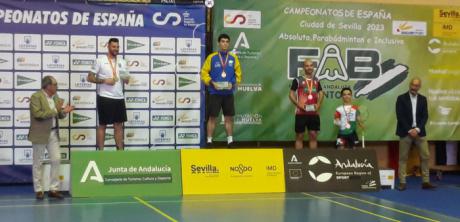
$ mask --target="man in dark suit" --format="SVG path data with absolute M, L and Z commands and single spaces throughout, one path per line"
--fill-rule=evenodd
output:
M 406 165 L 410 149 L 413 143 L 419 150 L 421 160 L 422 182 L 422 189 L 432 189 L 436 187 L 429 183 L 429 153 L 428 144 L 426 140 L 426 133 L 425 126 L 428 119 L 428 114 L 427 101 L 426 97 L 418 93 L 421 86 L 421 79 L 416 77 L 411 80 L 410 84 L 409 91 L 403 94 L 398 96 L 396 104 L 397 125 L 396 134 L 400 137 L 399 148 L 399 177 L 400 183 L 398 188 L 401 192 L 406 189 Z

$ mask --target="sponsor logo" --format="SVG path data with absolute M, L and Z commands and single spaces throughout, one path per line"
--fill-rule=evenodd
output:
M 261 27 L 261 13 L 260 11 L 256 11 L 234 10 L 224 10 L 224 27 L 229 28 L 241 28 L 260 29 Z
M 158 105 L 174 105 L 174 101 L 170 100 L 169 101 L 166 97 L 162 96 L 157 96 L 153 98 L 152 103 Z
M 153 58 L 152 63 L 153 61 L 153 66 L 152 64 L 153 69 L 155 69 L 170 65 L 171 63 L 161 60 Z
M 80 79 L 80 81 L 75 83 L 75 86 L 81 88 L 90 88 L 92 85 L 92 83 L 86 81 L 88 80 L 86 80 L 87 76 L 85 75 L 80 75 L 79 81 Z
M 1 58 L 0 59 L 0 64 L 8 62 L 9 61 Z
M 133 61 L 129 61 L 127 64 L 127 66 L 132 68 L 137 67 L 146 67 L 146 65 L 142 62 L 138 60 L 131 60 Z
M 76 105 L 92 105 L 95 103 L 92 101 L 86 101 L 82 100 L 82 96 L 78 95 L 74 95 L 76 96 L 72 96 L 72 100 L 75 106 Z
M 178 38 L 177 41 L 177 53 L 180 54 L 200 54 L 201 46 L 200 39 L 196 38 Z
M 99 43 L 99 47 L 102 48 L 107 48 L 108 44 L 108 41 L 102 42 L 101 40 Z
M 393 28 L 393 35 L 401 35 L 420 36 L 426 36 L 427 34 L 427 26 L 426 22 L 416 21 L 394 21 L 392 22 Z
M 16 81 L 17 79 L 17 86 L 20 86 L 25 85 L 30 83 L 38 81 L 35 79 L 30 78 L 20 75 L 18 75 Z
M 72 123 L 74 124 L 82 122 L 88 120 L 92 119 L 91 117 L 85 116 L 74 112 L 72 116 Z
M 199 72 L 200 66 L 200 58 L 197 56 L 185 56 L 179 57 L 178 55 L 177 60 L 177 71 L 180 72 Z M 232 65 L 229 61 L 229 65 L 231 66 Z
M 7 133 L 8 135 L 8 133 L 3 130 L 0 130 L 0 145 L 5 145 L 10 143 L 9 140 Z
M 145 125 L 146 123 L 146 121 L 142 119 L 141 114 L 142 113 L 138 111 L 134 111 L 133 113 L 132 111 L 132 115 L 131 117 L 128 121 L 128 124 L 131 125 Z
M 192 103 L 192 99 L 189 97 L 180 97 L 182 98 L 178 98 L 178 102 L 182 104 L 190 104 Z
M 240 174 L 244 174 L 248 172 L 252 172 L 253 170 L 254 169 L 250 166 L 247 166 L 243 164 L 240 164 L 236 166 L 230 166 L 229 170 L 231 171 L 229 172 L 232 172 Z
M 237 91 L 248 92 L 262 92 L 263 90 L 262 84 L 260 83 L 257 83 L 253 84 L 239 84 L 237 89 L 239 90 Z
M 266 168 L 265 168 L 267 172 L 267 174 L 265 175 L 270 176 L 277 176 L 281 174 L 281 172 L 276 165 L 268 165 L 270 166 L 266 166 Z
M 30 97 L 26 97 L 20 96 L 16 98 L 16 101 L 20 103 L 29 103 L 30 99 Z
M 167 13 L 165 17 L 163 17 L 161 12 L 155 12 L 152 17 L 152 20 L 154 24 L 159 25 L 166 25 L 167 23 L 171 23 L 171 25 L 175 26 L 179 25 L 182 19 L 181 18 L 180 14 L 179 14 L 175 12 L 171 12 Z
M 11 115 L 0 115 L 0 121 L 6 122 L 11 121 Z
M 114 134 L 106 133 L 104 140 L 105 138 L 105 142 L 106 141 L 114 139 Z
M 232 51 L 236 54 L 237 54 L 239 59 L 242 60 L 246 60 L 244 59 L 251 60 L 258 60 L 262 55 L 261 51 L 257 50 L 251 49 L 250 44 L 246 35 L 245 32 L 241 32 L 238 37 L 236 41 Z
M 154 79 L 153 81 L 152 79 L 152 84 L 157 86 L 161 86 L 166 85 L 166 80 L 162 79 Z
M 430 39 L 428 43 L 428 51 L 433 54 L 437 54 L 441 52 L 441 47 L 440 49 L 441 43 L 441 41 L 439 39 L 435 38 L 431 39 Z
M 0 42 L 0 48 L 2 48 L 2 50 L 12 50 L 13 48 L 12 42 L 13 38 L 13 35 L 8 33 L 2 33 L 4 34 L 0 34 L 0 38 L 2 39 L 2 42 Z
M 152 121 L 172 121 L 174 120 L 174 116 L 172 115 L 152 115 Z
M 311 178 L 316 181 L 321 183 L 329 181 L 332 177 L 334 175 L 330 172 L 323 172 L 318 175 L 315 174 L 312 170 L 308 170 L 308 172 Z M 330 160 L 323 156 L 316 156 L 312 158 L 311 158 L 308 164 L 309 166 L 313 166 L 319 163 L 323 163 L 329 165 L 331 164 Z
M 129 103 L 146 103 L 148 102 L 148 98 L 146 97 L 126 97 L 126 102 Z
M 194 174 L 219 174 L 219 170 L 216 166 L 209 164 L 201 165 L 197 165 L 193 164 L 192 166 L 191 164 L 191 173 Z
M 45 40 L 44 43 L 45 46 L 56 47 L 63 47 L 67 46 L 68 42 L 65 40 Z
M 295 179 L 295 180 L 303 178 L 302 177 L 302 169 L 289 169 L 289 178 L 291 179 Z
M 66 66 L 62 63 L 61 62 L 61 57 L 58 55 L 52 55 L 51 58 L 51 62 L 50 64 L 46 64 L 47 68 L 52 69 L 64 69 L 65 67 Z
M 28 134 L 17 134 L 16 136 L 16 140 L 21 141 L 27 141 L 28 139 Z
M 127 50 L 131 50 L 137 48 L 145 46 L 145 44 L 141 43 L 131 40 L 127 39 Z
M 298 159 L 296 155 L 292 155 L 292 157 L 291 157 L 289 162 L 288 160 L 288 165 L 294 164 L 295 165 L 302 164 L 302 162 L 300 161 L 298 161 Z
M 16 115 L 16 122 L 19 123 L 29 123 L 30 121 L 30 117 L 29 115 L 31 114 L 27 113 L 21 113 L 23 114 Z
M 439 114 L 443 115 L 444 116 L 448 116 L 451 112 L 452 108 L 450 107 L 446 107 L 439 105 L 437 109 Z
M 34 42 L 33 37 L 30 35 L 25 35 L 22 40 L 24 40 L 18 45 L 19 47 L 19 49 L 28 50 L 34 50 L 38 49 L 38 45 L 35 43 Z
M 72 135 L 72 139 L 76 141 L 84 141 L 88 138 L 87 134 L 83 133 L 77 133 L 79 134 L 74 134 Z
M 85 170 L 81 179 L 80 178 L 80 183 L 83 183 L 87 182 L 89 176 L 89 180 L 95 181 L 101 183 L 103 183 L 103 178 L 97 165 L 95 161 L 91 160 L 90 160 Z
M 178 138 L 181 139 L 195 139 L 199 138 L 199 137 L 198 133 L 178 133 Z
M 234 124 L 237 125 L 261 125 L 263 122 L 263 117 L 261 114 L 257 113 L 248 113 L 244 114 L 236 114 L 234 117 Z M 224 124 L 224 121 L 223 116 L 220 124 Z
M 364 189 L 376 189 L 377 187 L 377 182 L 374 180 L 368 180 L 370 181 L 366 181 L 365 184 L 361 185 L 361 188 Z
M 184 123 L 188 122 L 192 122 L 194 120 L 185 112 L 183 113 L 177 118 L 178 122 L 184 122 Z
M 25 58 L 27 57 L 23 56 L 20 56 L 16 58 L 17 65 L 21 67 L 33 68 L 37 68 L 41 66 L 40 65 L 39 63 L 33 63 L 28 61 L 30 60 Z M 34 61 L 37 62 L 41 62 L 39 61 Z
M 157 137 L 154 140 L 155 143 L 169 143 L 171 142 L 171 138 L 167 135 L 169 135 L 167 131 L 168 130 L 159 130 L 158 133 Z
M 23 152 L 23 156 L 25 159 L 26 160 L 32 160 L 33 155 L 32 153 L 32 149 L 24 149 Z
M 337 168 L 344 169 L 349 169 L 351 168 L 356 169 L 360 169 L 365 168 L 374 169 L 374 168 L 371 163 L 369 163 L 367 159 L 363 159 L 365 160 L 361 162 L 356 159 L 354 161 L 350 161 L 348 158 L 346 162 L 340 162 L 340 160 L 336 159 L 335 167 Z M 326 159 L 319 159 L 321 161 Z M 329 161 L 328 159 L 327 161 Z M 329 163 L 330 165 L 330 162 Z
M 175 39 L 173 38 L 153 38 L 151 39 L 152 43 L 152 52 L 164 54 L 174 54 L 175 52 Z
M 135 87 L 148 87 L 148 80 L 146 81 L 142 81 L 137 78 L 139 77 L 136 77 L 133 75 L 130 76 L 129 84 L 128 84 L 129 86 L 134 88 Z
M 180 76 L 179 79 L 179 87 L 183 87 L 196 83 L 196 82 L 197 81 L 186 78 Z
M 86 66 L 92 66 L 94 64 L 94 60 L 90 59 L 72 59 L 72 63 L 73 65 Z
M 86 50 L 88 49 L 93 50 L 97 47 L 93 44 L 88 42 L 88 41 L 81 39 L 77 39 L 77 40 L 72 42 L 72 48 L 79 50 Z

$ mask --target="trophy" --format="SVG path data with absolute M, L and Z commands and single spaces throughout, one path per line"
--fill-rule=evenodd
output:
M 123 80 L 128 80 L 130 77 L 129 72 L 126 70 L 119 70 L 119 77 Z
M 308 112 L 312 111 L 316 111 L 315 105 L 313 104 L 309 104 L 311 105 L 305 105 L 304 109 L 306 109 L 304 110 Z
M 229 89 L 233 86 L 232 85 L 230 82 L 226 81 L 221 81 L 223 82 L 214 82 L 214 87 L 218 90 L 222 90 Z

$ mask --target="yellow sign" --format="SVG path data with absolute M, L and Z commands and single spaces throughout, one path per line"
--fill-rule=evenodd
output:
M 460 8 L 454 9 L 450 8 L 452 9 L 435 9 L 433 13 L 433 36 L 437 37 L 452 38 L 460 38 Z
M 183 149 L 181 152 L 183 187 L 183 194 L 213 194 L 236 193 L 256 193 L 279 192 L 285 192 L 285 182 L 284 175 L 283 154 L 282 149 L 235 149 L 196 150 L 195 149 L 187 150 Z

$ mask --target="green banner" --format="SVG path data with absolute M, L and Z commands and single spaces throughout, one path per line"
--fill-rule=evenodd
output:
M 102 196 L 117 196 L 140 195 L 146 196 L 153 195 L 157 196 L 162 195 L 182 195 L 180 167 L 180 150 L 160 150 L 155 151 L 99 152 L 75 151 L 72 152 L 71 170 L 72 196 L 77 197 Z
M 214 39 L 214 49 L 217 49 L 217 36 L 221 33 L 228 33 L 231 38 L 231 47 L 238 55 L 242 64 L 243 78 L 236 94 L 235 139 L 242 141 L 281 141 L 294 140 L 294 116 L 295 108 L 288 98 L 292 80 L 303 72 L 302 61 L 306 58 L 312 59 L 316 65 L 315 77 L 320 80 L 325 96 L 320 112 L 321 120 L 321 129 L 319 140 L 334 140 L 338 130 L 333 123 L 335 108 L 342 104 L 339 91 L 346 86 L 353 89 L 354 103 L 360 106 L 365 126 L 366 141 L 398 140 L 395 135 L 396 125 L 395 105 L 397 96 L 408 91 L 410 79 L 418 75 L 423 83 L 420 92 L 428 98 L 429 118 L 427 125 L 427 137 L 431 140 L 459 140 L 460 98 L 459 82 L 460 69 L 458 65 L 460 56 L 460 8 L 380 4 L 340 3 L 330 3 L 301 0 L 275 0 L 253 1 L 228 0 L 219 2 L 213 9 Z M 225 139 L 224 127 L 217 127 L 218 139 Z

